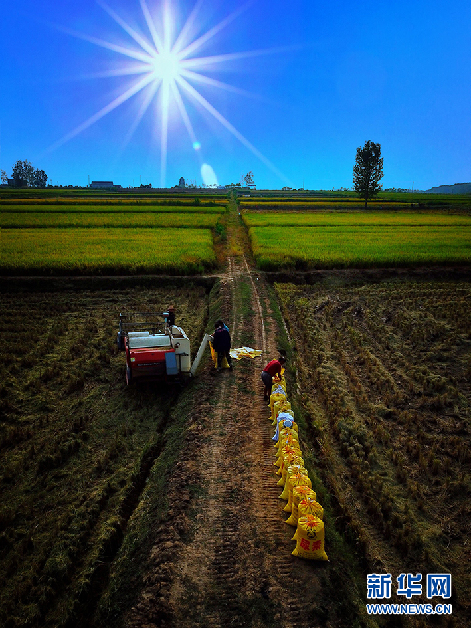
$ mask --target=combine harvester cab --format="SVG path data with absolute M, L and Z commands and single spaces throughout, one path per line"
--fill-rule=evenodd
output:
M 210 336 L 205 335 L 193 367 L 191 364 L 190 341 L 183 329 L 171 323 L 171 319 L 168 312 L 150 313 L 120 314 L 117 340 L 118 348 L 126 352 L 126 379 L 127 385 L 138 379 L 142 379 L 166 381 L 183 381 L 194 374 Z

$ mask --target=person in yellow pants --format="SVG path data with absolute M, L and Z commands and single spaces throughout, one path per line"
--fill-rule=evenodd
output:
M 231 343 L 231 337 L 228 328 L 221 319 L 215 322 L 215 331 L 213 335 L 213 347 L 217 354 L 217 370 L 219 373 L 222 369 L 222 363 L 225 357 L 231 371 L 232 369 L 232 359 L 230 355 Z

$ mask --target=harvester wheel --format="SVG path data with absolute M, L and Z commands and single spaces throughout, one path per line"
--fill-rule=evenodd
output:
M 131 383 L 132 379 L 132 375 L 131 368 L 128 366 L 126 366 L 126 384 L 128 385 Z

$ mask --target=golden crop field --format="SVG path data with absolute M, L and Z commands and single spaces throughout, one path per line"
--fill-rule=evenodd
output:
M 96 199 L 91 199 L 89 203 L 85 200 L 81 199 L 75 203 L 71 202 L 69 199 L 65 202 L 49 203 L 46 201 L 32 203 L 31 199 L 16 199 L 12 203 L 2 200 L 2 213 L 37 212 L 51 213 L 56 212 L 63 213 L 67 212 L 76 213 L 102 213 L 104 212 L 129 214 L 141 212 L 146 213 L 178 213 L 182 212 L 209 213 L 213 213 L 220 214 L 225 208 L 223 204 L 216 204 L 214 203 L 209 205 L 190 203 L 175 204 L 175 202 L 167 204 L 158 204 L 142 201 L 136 201 L 119 204 L 110 201 L 97 203 Z
M 0 228 L 80 228 L 99 227 L 122 228 L 184 228 L 189 227 L 210 229 L 215 227 L 221 214 L 216 212 L 197 213 L 193 212 L 133 212 L 101 212 L 95 211 L 75 212 L 43 212 L 30 211 L 26 212 L 3 212 L 0 216 Z
M 334 211 L 328 212 L 247 212 L 242 213 L 243 222 L 249 227 L 257 227 L 276 226 L 280 227 L 295 226 L 313 227 L 318 226 L 336 226 L 341 227 L 366 226 L 370 227 L 381 226 L 460 226 L 471 227 L 471 216 L 459 214 L 420 212 L 397 212 L 393 211 L 343 212 Z
M 250 227 L 249 232 L 253 253 L 259 268 L 263 270 L 275 270 L 280 268 L 297 269 L 366 267 L 379 266 L 405 266 L 417 264 L 436 264 L 459 263 L 469 264 L 471 260 L 471 226 L 403 226 L 366 226 L 324 227 L 270 227 Z
M 178 230 L 165 228 L 142 229 L 134 228 L 124 229 L 84 228 L 63 229 L 3 229 L 2 234 L 2 246 L 0 267 L 3 274 L 97 274 L 176 273 L 191 274 L 201 272 L 214 267 L 216 263 L 211 230 L 188 228 Z

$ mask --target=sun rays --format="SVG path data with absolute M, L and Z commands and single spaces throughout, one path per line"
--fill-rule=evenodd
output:
M 119 95 L 52 145 L 48 150 L 54 150 L 75 137 L 136 95 L 143 91 L 142 102 L 125 135 L 125 144 L 129 142 L 152 103 L 158 102 L 160 142 L 160 187 L 166 187 L 170 111 L 177 111 L 188 134 L 190 143 L 196 151 L 200 151 L 201 145 L 187 109 L 186 102 L 190 102 L 214 119 L 281 179 L 287 181 L 283 173 L 222 115 L 196 87 L 203 86 L 247 96 L 248 92 L 208 76 L 207 72 L 228 62 L 281 51 L 288 47 L 201 56 L 196 55 L 219 33 L 236 19 L 247 8 L 248 3 L 241 6 L 204 33 L 198 33 L 198 15 L 204 0 L 197 0 L 182 28 L 177 32 L 170 1 L 162 0 L 159 15 L 156 10 L 152 13 L 146 0 L 139 0 L 141 12 L 149 33 L 144 34 L 136 30 L 103 1 L 98 0 L 98 4 L 127 35 L 131 41 L 124 45 L 67 29 L 61 29 L 69 34 L 116 53 L 127 60 L 120 66 L 98 76 L 130 76 L 134 78 Z

